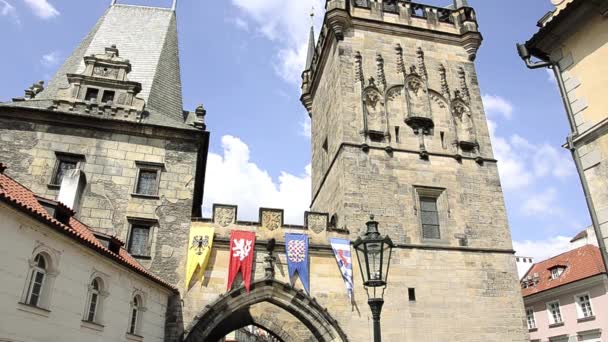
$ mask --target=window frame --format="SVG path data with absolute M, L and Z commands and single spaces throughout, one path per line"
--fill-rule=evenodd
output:
M 418 223 L 420 235 L 420 241 L 428 243 L 439 243 L 443 244 L 448 243 L 449 232 L 448 230 L 449 206 L 447 195 L 447 191 L 445 188 L 424 186 L 418 186 L 414 185 L 414 208 L 416 216 L 418 216 Z M 428 238 L 424 236 L 424 226 L 422 218 L 422 198 L 428 198 L 435 199 L 438 223 L 438 231 L 439 238 Z
M 48 262 L 46 258 L 43 253 L 38 253 L 34 258 L 34 263 L 30 272 L 31 272 L 29 283 L 25 300 L 25 304 L 35 307 L 40 307 L 41 299 L 44 294 L 45 290 L 45 283 L 47 276 L 48 270 Z M 36 297 L 36 302 L 32 303 L 34 295 L 34 290 L 37 284 L 39 285 L 39 289 L 35 295 Z M 44 265 L 42 268 L 39 264 L 41 262 L 35 261 L 39 258 L 43 261 Z M 43 276 L 42 277 L 39 284 L 37 280 L 39 275 Z
M 535 316 L 535 312 L 533 307 L 526 307 L 525 310 L 526 315 L 526 319 L 528 330 L 532 330 L 537 329 L 536 319 Z
M 144 162 L 140 161 L 136 161 L 135 164 L 137 168 L 137 171 L 133 189 L 132 192 L 132 196 L 136 197 L 151 198 L 159 199 L 161 177 L 164 170 L 165 169 L 164 164 L 160 163 Z M 142 171 L 147 172 L 156 172 L 156 179 L 155 194 L 148 194 L 137 192 L 140 184 L 140 176 Z
M 129 310 L 127 330 L 126 333 L 127 337 L 130 336 L 142 337 L 141 333 L 143 330 L 142 324 L 143 320 L 143 316 L 146 310 L 146 297 L 144 293 L 139 290 L 137 290 L 132 294 L 131 298 Z
M 574 296 L 576 307 L 577 315 L 577 319 L 580 320 L 592 319 L 595 317 L 595 313 L 592 302 L 590 293 L 588 292 L 584 292 L 582 293 L 577 294 Z M 582 308 L 581 302 L 579 299 L 583 296 L 587 296 L 588 300 L 590 314 L 589 316 L 585 316 Z
M 550 269 L 551 275 L 551 279 L 554 280 L 560 278 L 563 274 L 565 272 L 566 268 L 565 266 L 558 265 L 551 268 Z
M 76 169 L 83 170 L 83 165 L 86 161 L 85 156 L 81 154 L 77 154 L 55 151 L 56 159 L 55 163 L 51 177 L 49 184 L 48 182 L 49 187 L 60 188 L 62 181 L 58 182 L 58 178 L 61 164 L 63 162 L 69 162 L 76 163 Z
M 46 313 L 50 312 L 49 307 L 50 309 L 51 304 L 55 280 L 59 273 L 58 269 L 60 254 L 61 253 L 48 247 L 45 245 L 41 244 L 33 250 L 30 260 L 28 258 L 28 267 L 25 282 L 19 304 L 24 308 L 34 308 L 39 312 L 43 311 Z M 37 255 L 41 255 L 44 259 L 45 263 L 45 270 L 44 277 L 36 304 L 31 304 L 31 290 L 35 280 L 35 276 L 39 270 L 36 260 Z
M 559 300 L 553 300 L 555 301 L 547 302 L 546 305 L 550 326 L 565 324 L 561 310 L 561 305 Z M 551 305 L 553 304 L 557 304 L 557 308 L 560 320 L 559 322 L 554 319 L 553 313 L 551 310 Z
M 141 259 L 148 260 L 152 259 L 154 247 L 154 237 L 156 229 L 158 225 L 158 220 L 139 218 L 128 218 L 129 227 L 128 231 L 127 248 L 127 252 L 132 256 L 137 259 Z M 133 254 L 132 251 L 133 236 L 132 236 L 135 225 L 136 226 L 148 227 L 147 255 L 143 255 Z

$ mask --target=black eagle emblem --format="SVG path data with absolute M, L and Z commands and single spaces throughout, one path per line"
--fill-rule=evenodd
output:
M 207 249 L 209 245 L 209 237 L 207 236 L 194 236 L 192 243 L 192 245 L 190 249 L 196 249 L 196 254 L 198 255 L 202 255 L 205 249 Z

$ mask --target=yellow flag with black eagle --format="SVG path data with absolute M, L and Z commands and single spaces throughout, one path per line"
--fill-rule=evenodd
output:
M 190 234 L 187 263 L 186 286 L 190 285 L 192 278 L 195 274 L 200 275 L 200 279 L 202 282 L 204 275 L 211 252 L 215 228 L 198 223 L 193 222 L 191 227 Z

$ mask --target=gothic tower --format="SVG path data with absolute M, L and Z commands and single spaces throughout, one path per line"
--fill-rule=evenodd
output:
M 482 37 L 479 32 L 474 9 L 464 1 L 457 1 L 446 9 L 402 0 L 328 0 L 322 30 L 315 46 L 310 46 L 307 69 L 303 74 L 302 101 L 312 119 L 312 212 L 329 212 L 334 228 L 350 230 L 352 240 L 358 235 L 372 213 L 379 222 L 381 233 L 390 235 L 398 248 L 394 251 L 383 319 L 383 333 L 389 341 L 525 341 L 522 302 L 501 186 L 479 89 L 474 62 Z M 409 288 L 416 293 L 416 303 L 403 299 Z
M 8 166 L 7 173 L 41 196 L 67 204 L 75 210 L 77 218 L 96 230 L 99 238 L 107 240 L 114 236 L 125 242 L 127 249 L 144 265 L 171 283 L 177 283 L 185 255 L 191 216 L 201 216 L 204 175 L 209 136 L 204 123 L 205 109 L 201 106 L 193 112 L 183 111 L 175 8 L 163 8 L 117 4 L 115 0 L 45 88 L 41 81 L 25 91 L 25 96 L 0 105 L 0 160 Z

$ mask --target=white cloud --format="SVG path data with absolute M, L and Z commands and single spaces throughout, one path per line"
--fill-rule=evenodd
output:
M 314 4 L 317 25 L 322 18 L 323 0 L 297 1 L 273 0 L 232 0 L 232 3 L 257 24 L 258 30 L 266 37 L 275 43 L 277 50 L 275 72 L 285 80 L 298 86 L 305 63 L 310 25 L 309 14 Z
M 543 240 L 536 240 L 514 241 L 513 244 L 517 256 L 533 257 L 535 264 L 568 251 L 572 248 L 570 243 L 571 237 L 560 236 L 556 236 Z
M 539 193 L 535 193 L 527 197 L 527 198 L 523 203 L 521 207 L 522 213 L 527 216 L 541 216 L 554 215 L 561 216 L 557 209 L 558 191 L 554 188 L 549 188 L 544 191 Z
M 231 18 L 226 18 L 226 22 L 232 23 L 235 27 L 246 32 L 249 31 L 249 23 L 244 19 L 240 17 L 229 17 Z
M 205 216 L 210 216 L 213 203 L 221 203 L 238 205 L 238 220 L 246 220 L 257 221 L 260 207 L 280 208 L 285 210 L 285 224 L 302 224 L 304 213 L 308 208 L 310 203 L 311 181 L 311 165 L 306 166 L 301 175 L 293 175 L 283 171 L 276 182 L 267 171 L 250 161 L 250 151 L 248 146 L 238 138 L 226 135 L 222 137 L 223 155 L 209 153 L 205 188 L 205 198 L 203 210 Z
M 508 101 L 502 97 L 488 94 L 483 94 L 482 98 L 484 106 L 489 116 L 492 116 L 498 114 L 502 116 L 507 119 L 511 119 L 514 109 L 512 104 Z
M 19 24 L 20 20 L 17 13 L 16 8 L 8 2 L 4 0 L 0 0 L 0 16 L 4 16 L 11 17 L 15 22 Z
M 51 68 L 57 66 L 60 62 L 61 60 L 59 51 L 54 51 L 47 54 L 43 55 L 41 59 L 41 63 L 44 67 Z
M 49 19 L 58 16 L 60 13 L 55 7 L 46 0 L 23 0 L 30 8 L 34 13 L 37 16 L 43 19 Z
M 567 179 L 574 174 L 574 166 L 569 153 L 559 147 L 555 147 L 546 143 L 534 143 L 517 134 L 506 137 L 497 133 L 497 124 L 495 120 L 488 119 L 489 126 L 495 157 L 499 162 L 498 166 L 503 187 L 508 190 L 523 189 L 546 177 L 553 177 L 559 180 Z M 483 101 L 489 115 L 499 114 L 506 119 L 513 118 L 514 106 L 507 100 L 499 96 L 483 95 Z
M 305 137 L 307 138 L 311 138 L 311 120 L 307 113 L 305 113 L 303 118 L 301 122 L 300 123 L 301 128 L 300 135 Z

